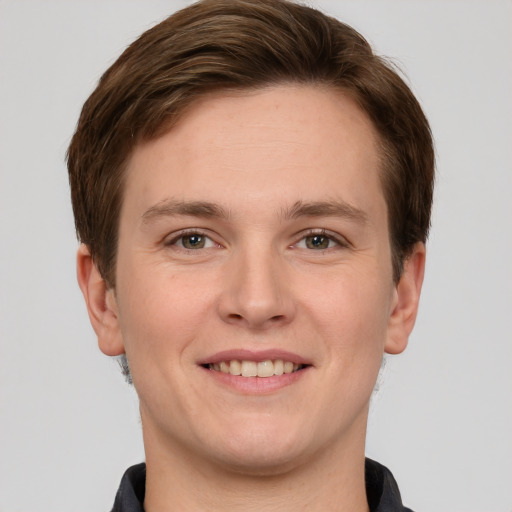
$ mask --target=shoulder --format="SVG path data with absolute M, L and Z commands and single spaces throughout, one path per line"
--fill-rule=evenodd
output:
M 377 462 L 367 458 L 365 462 L 365 474 L 367 498 L 371 512 L 413 512 L 411 509 L 404 507 L 397 483 L 392 474 L 385 466 Z
M 145 462 L 131 467 L 124 473 L 118 490 L 116 495 L 114 504 L 111 512 L 143 512 L 143 505 L 145 494 L 146 470 Z

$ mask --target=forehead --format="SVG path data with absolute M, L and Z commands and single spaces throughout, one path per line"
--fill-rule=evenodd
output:
M 169 198 L 201 200 L 219 202 L 219 195 L 228 208 L 243 199 L 246 209 L 261 210 L 263 204 L 279 207 L 288 206 L 299 201 L 314 201 L 339 198 L 358 203 L 358 207 L 372 208 L 372 193 L 381 196 L 379 177 L 380 158 L 377 149 L 377 138 L 372 123 L 349 96 L 338 90 L 326 87 L 297 85 L 281 85 L 253 91 L 217 93 L 199 98 L 167 133 L 156 139 L 137 146 L 128 162 L 125 199 L 139 210 Z

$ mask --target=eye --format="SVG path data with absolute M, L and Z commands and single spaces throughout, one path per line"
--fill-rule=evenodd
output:
M 324 231 L 319 232 L 313 232 L 308 234 L 301 239 L 299 241 L 296 245 L 297 248 L 321 251 L 338 247 L 346 247 L 347 243 L 335 236 L 327 233 Z
M 190 233 L 182 234 L 170 241 L 169 245 L 178 247 L 189 250 L 195 250 L 208 248 L 216 246 L 215 242 L 210 238 L 202 233 L 196 232 L 192 232 Z
M 324 235 L 311 235 L 304 238 L 305 246 L 309 249 L 326 249 L 334 244 L 333 240 Z

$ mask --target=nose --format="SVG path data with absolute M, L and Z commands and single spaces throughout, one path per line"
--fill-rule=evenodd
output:
M 287 324 L 292 320 L 295 314 L 295 304 L 289 288 L 289 283 L 285 266 L 280 257 L 269 249 L 260 249 L 248 250 L 233 256 L 226 270 L 224 285 L 219 302 L 219 313 L 223 321 L 253 330 L 263 330 Z

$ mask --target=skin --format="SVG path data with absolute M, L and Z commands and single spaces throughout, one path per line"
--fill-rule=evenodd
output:
M 107 288 L 84 245 L 78 252 L 78 278 L 102 352 L 110 355 L 127 354 L 140 404 L 148 471 L 145 510 L 155 512 L 173 507 L 180 510 L 339 510 L 368 511 L 364 485 L 364 446 L 369 401 L 384 353 L 398 353 L 404 350 L 416 316 L 425 260 L 425 246 L 417 244 L 398 284 L 393 284 L 386 204 L 379 179 L 380 164 L 373 125 L 352 101 L 340 92 L 320 87 L 283 85 L 248 93 L 218 93 L 198 101 L 169 133 L 137 147 L 129 160 L 121 218 L 115 290 Z M 262 351 L 286 351 L 307 364 L 307 368 L 265 387 L 258 386 L 258 378 L 222 380 L 219 373 L 202 367 L 220 352 L 244 349 L 257 356 Z

